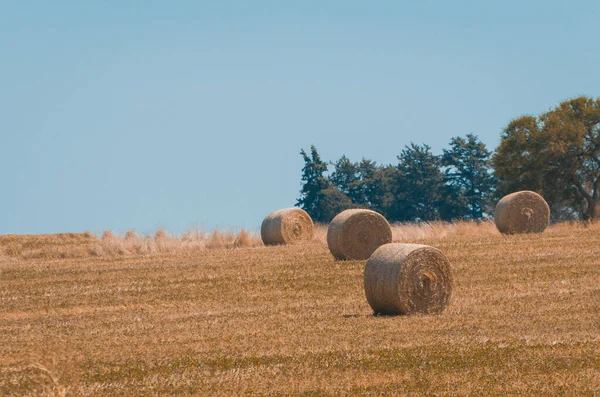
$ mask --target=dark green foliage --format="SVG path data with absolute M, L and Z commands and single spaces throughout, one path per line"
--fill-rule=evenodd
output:
M 395 168 L 391 166 L 380 167 L 373 161 L 364 159 L 358 163 L 351 162 L 346 156 L 342 156 L 337 162 L 333 163 L 334 170 L 329 179 L 333 185 L 347 196 L 356 207 L 370 208 L 383 214 L 388 212 L 394 201 L 393 190 L 395 179 L 397 172 Z
M 391 165 L 379 166 L 374 162 L 370 160 L 363 159 L 358 165 L 362 183 L 362 191 L 364 195 L 364 202 L 358 204 L 361 204 L 388 217 L 395 202 L 394 191 L 398 173 L 397 169 Z
M 444 184 L 443 175 L 441 171 L 441 157 L 431 154 L 431 148 L 427 145 L 417 145 L 411 142 L 410 146 L 406 146 L 398 157 L 398 162 L 394 193 L 395 201 L 393 208 L 389 215 L 393 220 L 402 221 L 414 220 L 429 221 L 440 219 L 440 213 L 439 208 L 442 202 Z
M 340 191 L 344 193 L 353 203 L 364 203 L 366 199 L 364 192 L 364 183 L 358 163 L 352 163 L 346 156 L 342 156 L 337 162 L 333 163 L 334 169 L 329 179 L 332 184 Z
M 329 188 L 332 185 L 325 175 L 327 171 L 327 164 L 322 161 L 314 145 L 311 148 L 310 157 L 303 148 L 300 153 L 303 157 L 305 164 L 302 171 L 302 179 L 303 185 L 301 189 L 301 196 L 297 201 L 296 205 L 306 211 L 314 221 L 321 222 L 326 222 L 330 220 L 326 218 L 323 212 L 323 205 L 322 201 L 324 197 L 323 191 Z
M 453 204 L 446 209 L 450 213 L 452 218 L 460 217 L 467 219 L 480 219 L 492 214 L 492 196 L 495 189 L 496 180 L 490 170 L 491 156 L 492 154 L 480 140 L 474 134 L 467 134 L 466 139 L 461 137 L 453 137 L 450 142 L 450 149 L 443 151 L 442 164 L 446 167 L 445 178 L 447 186 L 447 202 Z
M 301 151 L 305 164 L 302 177 L 303 185 L 297 205 L 305 209 L 316 222 L 328 222 L 341 211 L 350 208 L 367 208 L 379 212 L 392 222 L 403 221 L 417 221 L 450 220 L 460 218 L 479 219 L 489 214 L 491 195 L 494 189 L 494 179 L 488 167 L 490 153 L 474 134 L 464 138 L 452 138 L 450 150 L 445 150 L 443 156 L 434 155 L 428 145 L 419 145 L 412 143 L 399 153 L 397 166 L 379 164 L 367 159 L 352 163 L 345 155 L 332 164 L 333 172 L 327 177 L 327 164 L 321 160 L 316 148 L 312 145 L 310 157 L 305 151 Z
M 599 198 L 600 170 L 600 99 L 581 97 L 563 102 L 553 109 L 536 117 L 532 116 L 523 116 L 511 121 L 502 134 L 502 140 L 493 159 L 499 183 L 499 193 L 504 194 L 523 189 L 538 191 L 548 201 L 554 219 L 567 219 L 577 216 L 582 219 L 590 219 L 595 217 Z
M 540 192 L 542 183 L 542 175 L 538 171 L 542 165 L 537 163 L 537 158 L 532 155 L 533 144 L 535 143 L 535 138 L 539 133 L 539 126 L 537 118 L 530 116 L 522 116 L 510 122 L 503 132 L 501 138 L 501 143 L 493 157 L 494 166 L 498 180 L 498 192 L 500 197 L 513 192 L 521 190 L 530 190 Z
M 322 222 L 329 222 L 338 214 L 344 210 L 357 207 L 346 194 L 334 187 L 331 187 L 324 190 L 319 193 L 319 203 L 320 207 L 317 221 Z

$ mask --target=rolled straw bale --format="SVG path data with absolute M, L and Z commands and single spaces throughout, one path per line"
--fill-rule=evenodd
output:
M 439 250 L 430 246 L 415 244 L 396 244 L 383 245 L 375 251 L 367 261 L 364 273 L 364 284 L 367 301 L 376 314 L 388 314 L 437 313 L 443 311 L 450 302 L 453 286 L 453 278 L 451 266 L 445 255 Z
M 550 212 L 549 206 L 542 196 L 532 191 L 520 191 L 504 196 L 495 207 L 494 220 L 498 230 L 504 234 L 535 233 L 540 233 L 544 231 L 549 224 Z
M 264 245 L 293 244 L 312 239 L 314 228 L 313 222 L 310 216 L 303 210 L 299 208 L 288 208 L 272 212 L 264 218 L 261 228 L 261 237 Z
M 327 232 L 327 243 L 331 253 L 337 260 L 366 260 L 379 246 L 392 242 L 392 233 L 390 225 L 382 215 L 374 211 L 363 209 L 349 209 L 338 214 L 330 223 Z

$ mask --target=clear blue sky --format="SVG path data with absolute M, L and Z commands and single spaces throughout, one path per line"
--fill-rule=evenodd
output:
M 561 101 L 579 95 L 600 95 L 600 45 L 598 33 L 600 1 L 419 1 L 297 1 L 66 1 L 0 0 L 0 233 L 44 233 L 109 229 L 121 232 L 132 227 L 145 234 L 161 226 L 174 233 L 195 225 L 207 230 L 218 227 L 257 229 L 267 212 L 294 205 L 298 196 L 303 162 L 298 150 L 316 145 L 324 160 L 335 160 L 345 154 L 355 161 L 363 157 L 382 163 L 394 163 L 403 146 L 409 142 L 428 143 L 439 154 L 452 136 L 475 133 L 492 149 L 498 144 L 500 133 L 509 120 L 522 114 L 544 112 Z

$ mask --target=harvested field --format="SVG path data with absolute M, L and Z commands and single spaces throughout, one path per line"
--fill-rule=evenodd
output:
M 554 225 L 541 235 L 499 235 L 492 223 L 461 225 L 434 224 L 393 226 L 394 242 L 429 244 L 443 251 L 453 265 L 454 285 L 451 304 L 440 315 L 373 316 L 363 290 L 364 261 L 334 261 L 324 241 L 324 227 L 319 227 L 311 244 L 267 247 L 252 243 L 257 237 L 251 236 L 243 248 L 234 248 L 235 234 L 205 235 L 193 250 L 183 247 L 183 237 L 147 237 L 155 248 L 164 239 L 165 250 L 129 250 L 127 243 L 144 237 L 110 237 L 70 242 L 76 251 L 110 243 L 128 252 L 101 251 L 97 256 L 70 257 L 62 242 L 62 257 L 22 252 L 55 252 L 52 237 L 26 246 L 16 237 L 0 237 L 0 395 L 126 396 L 131 395 L 317 395 L 321 396 L 438 395 L 541 395 L 594 396 L 600 392 L 600 225 Z M 223 243 L 208 249 L 206 242 L 213 238 Z

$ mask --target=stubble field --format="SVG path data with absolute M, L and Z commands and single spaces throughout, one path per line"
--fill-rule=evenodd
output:
M 324 228 L 310 244 L 285 247 L 262 247 L 254 236 L 212 236 L 195 241 L 161 235 L 151 238 L 82 235 L 0 237 L 0 395 L 126 396 L 131 395 L 265 395 L 269 396 L 408 395 L 548 395 L 593 396 L 600 393 L 600 225 L 557 225 L 541 235 L 502 236 L 489 224 L 477 225 L 461 224 L 430 227 L 394 226 L 394 241 L 430 244 L 445 252 L 454 268 L 455 286 L 452 302 L 443 314 L 387 317 L 374 317 L 363 293 L 363 261 L 335 262 L 323 242 Z

